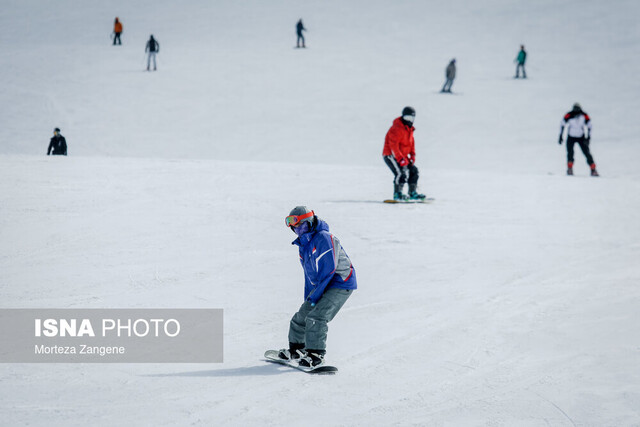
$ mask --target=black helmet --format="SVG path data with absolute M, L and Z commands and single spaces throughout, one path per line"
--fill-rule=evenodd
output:
M 581 110 L 581 106 L 580 104 L 576 102 L 573 106 L 573 108 L 572 106 L 573 111 L 581 111 L 582 109 Z
M 415 110 L 414 108 L 410 106 L 406 106 L 402 111 L 402 116 L 415 116 L 416 114 Z
M 60 132 L 60 128 L 56 127 L 54 130 L 54 132 Z
M 402 114 L 402 120 L 406 125 L 411 126 L 412 126 L 415 119 L 415 114 L 416 116 L 415 109 L 412 107 L 408 106 L 403 109 Z

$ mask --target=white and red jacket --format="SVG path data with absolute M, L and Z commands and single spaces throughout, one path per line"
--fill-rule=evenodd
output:
M 565 115 L 561 123 L 560 135 L 562 136 L 565 126 L 568 127 L 567 133 L 569 137 L 580 138 L 584 137 L 589 138 L 591 134 L 592 125 L 588 114 L 582 111 L 571 111 Z M 585 127 L 587 131 L 585 136 Z

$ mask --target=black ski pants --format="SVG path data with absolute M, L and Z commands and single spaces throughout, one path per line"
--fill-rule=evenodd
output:
M 400 167 L 397 161 L 393 155 L 383 157 L 386 164 L 390 168 L 394 175 L 394 185 L 402 185 L 406 183 L 413 184 L 417 184 L 419 177 L 419 170 L 414 164 L 410 164 L 404 167 Z
M 567 150 L 567 161 L 573 164 L 574 160 L 574 144 L 577 143 L 585 156 L 588 164 L 591 166 L 594 162 L 593 158 L 590 152 L 589 146 L 589 142 L 583 137 L 574 137 L 568 136 L 566 144 Z
M 120 40 L 121 33 L 114 33 L 113 44 L 114 45 L 119 44 L 117 45 L 121 45 L 121 38 Z
M 523 64 L 518 63 L 516 70 L 516 76 L 514 77 L 518 78 L 520 74 L 520 69 L 522 69 L 523 78 L 524 78 L 528 77 L 526 76 L 525 65 Z

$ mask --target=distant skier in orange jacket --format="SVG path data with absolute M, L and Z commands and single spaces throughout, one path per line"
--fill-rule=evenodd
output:
M 120 22 L 118 17 L 115 18 L 114 26 L 114 30 L 113 45 L 116 45 L 116 41 L 118 45 L 121 45 L 121 41 L 120 37 L 123 30 L 123 27 L 121 22 Z

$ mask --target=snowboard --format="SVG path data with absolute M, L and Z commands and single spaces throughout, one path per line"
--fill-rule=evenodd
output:
M 327 365 L 322 365 L 318 367 L 314 368 L 299 366 L 296 361 L 288 361 L 278 358 L 279 351 L 275 350 L 267 350 L 264 355 L 266 361 L 271 363 L 275 363 L 286 366 L 305 372 L 309 374 L 317 374 L 330 375 L 335 374 L 338 370 L 336 367 Z
M 435 199 L 433 198 L 425 198 L 425 199 L 403 200 L 401 200 L 387 199 L 383 201 L 384 203 L 395 204 L 410 204 L 423 203 L 421 204 L 431 203 L 435 201 Z

